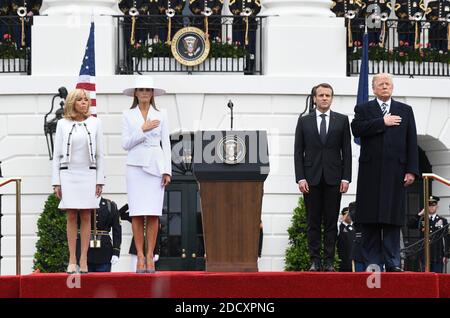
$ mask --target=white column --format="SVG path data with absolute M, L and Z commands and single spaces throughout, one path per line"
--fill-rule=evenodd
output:
M 264 74 L 280 76 L 300 76 L 333 77 L 346 76 L 346 31 L 343 18 L 336 18 L 330 9 L 332 1 L 328 0 L 262 0 L 263 10 L 261 14 L 269 16 L 263 25 L 263 37 Z
M 110 75 L 115 74 L 117 30 L 115 20 L 110 16 L 121 14 L 117 0 L 44 0 L 40 16 L 34 17 L 32 29 L 32 75 L 45 75 L 54 76 L 67 75 L 77 77 L 81 64 L 89 34 L 90 23 L 93 18 L 95 25 L 96 75 Z

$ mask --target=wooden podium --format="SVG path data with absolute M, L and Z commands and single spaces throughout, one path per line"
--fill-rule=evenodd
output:
M 267 135 L 265 131 L 200 131 L 195 134 L 194 147 L 194 160 L 193 171 L 199 185 L 206 259 L 206 271 L 213 272 L 258 272 L 257 262 L 263 191 L 263 184 L 269 172 L 269 164 L 267 146 Z

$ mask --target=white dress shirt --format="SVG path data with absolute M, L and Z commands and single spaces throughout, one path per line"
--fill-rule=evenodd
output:
M 391 99 L 387 100 L 389 101 L 384 102 L 378 98 L 377 97 L 377 101 L 380 107 L 380 111 L 382 109 L 382 105 L 383 103 L 387 105 L 386 110 L 386 114 L 390 113 L 390 111 Z
M 316 115 L 317 125 L 319 134 L 320 136 L 320 126 L 322 121 L 322 117 L 319 116 L 322 114 L 324 114 L 317 109 L 316 110 Z M 329 124 L 330 120 L 330 109 L 328 109 L 328 111 L 324 113 L 326 115 L 325 119 L 326 123 L 326 132 L 328 133 Z

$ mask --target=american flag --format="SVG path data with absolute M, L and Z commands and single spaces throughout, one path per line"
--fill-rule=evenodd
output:
M 94 33 L 94 24 L 95 23 L 91 22 L 89 37 L 87 43 L 85 52 L 79 74 L 79 79 L 76 88 L 84 89 L 90 93 L 91 105 L 90 111 L 93 116 L 97 116 L 96 103 L 96 96 L 95 73 L 95 56 Z

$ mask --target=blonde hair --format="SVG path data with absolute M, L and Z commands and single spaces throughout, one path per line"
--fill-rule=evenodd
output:
M 134 95 L 133 101 L 131 106 L 130 109 L 132 109 L 136 107 L 139 103 L 139 102 L 138 98 Z M 150 101 L 150 105 L 156 110 L 159 111 L 159 110 L 156 106 L 155 100 L 153 94 Z M 134 92 L 135 94 L 136 90 L 136 88 Z M 152 90 L 153 92 L 153 89 Z
M 389 73 L 381 73 L 374 75 L 372 79 L 372 86 L 374 89 L 376 81 L 382 78 L 388 78 L 390 81 L 392 85 L 393 83 L 393 78 L 391 74 Z
M 90 97 L 88 92 L 86 90 L 82 89 L 76 89 L 72 91 L 67 95 L 64 110 L 64 118 L 73 120 L 77 119 L 80 115 L 85 119 L 86 119 L 91 116 L 91 114 L 89 110 L 91 105 Z M 88 109 L 86 113 L 80 113 L 75 110 L 75 102 L 86 96 L 88 100 Z

